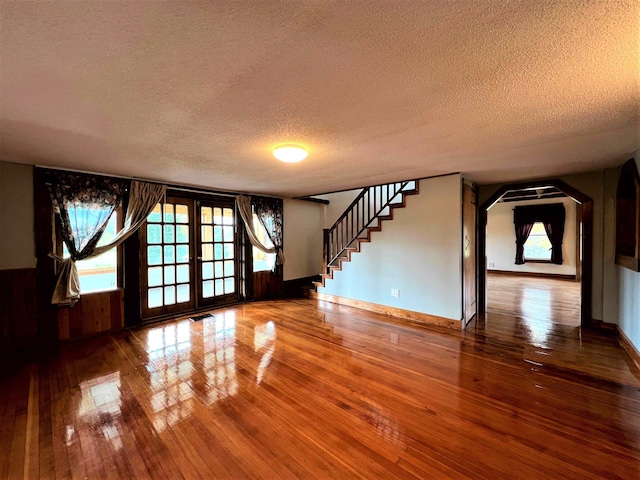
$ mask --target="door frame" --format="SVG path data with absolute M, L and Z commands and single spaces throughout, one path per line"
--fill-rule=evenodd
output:
M 195 303 L 197 311 L 213 309 L 239 302 L 241 297 L 241 288 L 240 283 L 242 276 L 240 270 L 241 266 L 240 257 L 240 236 L 241 232 L 238 227 L 239 222 L 241 221 L 235 199 L 226 197 L 216 197 L 210 196 L 206 198 L 198 197 L 194 203 L 194 219 L 197 223 L 194 222 L 194 240 L 195 246 L 194 251 L 195 255 L 194 270 L 195 280 L 194 278 Z M 233 242 L 234 253 L 233 257 L 234 269 L 234 293 L 204 298 L 202 290 L 204 254 L 203 249 L 201 209 L 203 207 L 230 209 L 233 211 L 233 229 L 234 235 Z M 217 242 L 205 242 L 214 244 Z
M 148 234 L 148 223 L 147 218 L 138 231 L 140 242 L 139 270 L 140 284 L 140 307 L 142 323 L 152 322 L 157 319 L 177 316 L 196 310 L 197 299 L 194 287 L 196 283 L 195 278 L 194 258 L 195 240 L 195 225 L 196 205 L 190 198 L 178 195 L 167 193 L 158 203 L 162 205 L 169 203 L 173 205 L 180 204 L 186 204 L 190 219 L 188 224 L 189 240 L 185 245 L 189 245 L 189 260 L 187 264 L 189 268 L 190 301 L 182 303 L 176 301 L 174 304 L 157 307 L 158 313 L 150 316 L 150 309 L 143 304 L 148 301 L 148 293 L 144 291 L 149 289 L 147 268 L 156 266 L 148 264 L 147 246 L 154 246 L 159 244 L 149 244 L 147 240 Z M 162 231 L 165 224 L 164 217 L 164 212 L 161 207 L 161 222 L 152 224 L 160 225 Z M 164 247 L 165 243 L 161 241 L 160 246 Z M 173 264 L 178 267 L 178 261 Z M 179 225 L 175 221 L 172 225 Z M 164 262 L 160 266 L 165 267 Z
M 580 275 L 581 287 L 581 327 L 586 328 L 595 326 L 592 316 L 592 280 L 593 258 L 593 199 L 559 179 L 550 180 L 537 180 L 503 185 L 486 201 L 482 205 L 478 213 L 478 247 L 477 264 L 478 274 L 478 313 L 486 316 L 487 306 L 487 272 L 486 243 L 488 209 L 496 203 L 508 191 L 538 188 L 553 186 L 572 199 L 577 203 L 578 218 L 582 227 L 582 234 L 579 239 L 582 253 L 582 260 L 577 268 L 581 269 Z
M 463 182 L 462 187 L 462 197 L 461 201 L 462 205 L 462 316 L 461 329 L 464 330 L 470 322 L 480 314 L 478 294 L 478 249 L 478 221 L 479 217 L 478 212 L 478 204 L 479 190 L 476 184 Z M 474 219 L 473 232 L 476 237 L 469 246 L 474 252 L 475 272 L 473 272 L 473 282 L 474 280 L 473 290 L 475 294 L 475 312 L 468 319 L 467 302 L 467 282 L 469 279 L 465 272 L 465 249 L 464 245 L 465 241 L 464 234 L 466 223 L 466 208 L 472 208 L 474 211 Z M 467 206 L 465 199 L 465 189 L 473 194 L 473 201 Z
M 237 203 L 234 198 L 224 195 L 193 193 L 186 193 L 180 190 L 168 189 L 166 195 L 158 203 L 164 203 L 167 198 L 182 200 L 190 205 L 191 217 L 192 219 L 189 224 L 190 246 L 190 285 L 192 286 L 193 304 L 192 308 L 186 308 L 177 312 L 173 311 L 160 313 L 152 316 L 145 316 L 143 305 L 145 298 L 143 291 L 145 284 L 142 271 L 143 267 L 142 251 L 145 246 L 142 230 L 146 229 L 147 221 L 143 223 L 135 236 L 138 240 L 137 248 L 139 252 L 137 273 L 138 281 L 138 296 L 139 324 L 143 325 L 181 316 L 186 316 L 197 312 L 212 310 L 224 306 L 236 304 L 244 300 L 243 288 L 242 283 L 246 274 L 240 271 L 240 256 L 241 235 L 245 235 L 237 209 Z M 223 302 L 203 305 L 199 303 L 200 291 L 201 286 L 199 280 L 200 276 L 197 270 L 202 268 L 202 262 L 197 258 L 202 255 L 200 238 L 201 232 L 196 230 L 200 228 L 200 203 L 214 203 L 218 201 L 224 204 L 224 208 L 232 208 L 234 213 L 234 228 L 235 300 L 229 296 Z

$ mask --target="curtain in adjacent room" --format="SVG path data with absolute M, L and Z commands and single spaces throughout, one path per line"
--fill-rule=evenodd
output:
M 530 234 L 533 227 L 533 223 L 515 223 L 516 245 L 516 251 L 515 264 L 520 265 L 525 263 L 524 254 L 524 246 Z
M 565 211 L 563 206 L 561 211 L 557 211 L 548 217 L 543 223 L 547 235 L 552 246 L 551 253 L 551 262 L 555 264 L 561 265 L 563 262 L 562 248 L 565 222 Z
M 551 252 L 551 261 L 555 264 L 563 264 L 562 248 L 565 222 L 566 215 L 564 205 L 560 204 L 548 204 L 546 205 L 541 205 L 519 206 L 514 209 L 514 219 L 516 238 L 516 253 L 515 264 L 525 264 L 524 251 L 524 246 L 535 223 L 542 222 L 552 247 Z
M 263 197 L 253 197 L 252 204 L 255 212 L 260 222 L 265 229 L 271 241 L 275 247 L 276 253 L 276 265 L 283 265 L 285 260 L 283 253 L 283 199 Z
M 139 227 L 165 192 L 166 186 L 106 177 L 93 177 L 88 175 L 65 172 L 48 172 L 46 181 L 49 188 L 53 209 L 61 227 L 61 235 L 71 257 L 65 259 L 55 254 L 51 254 L 58 262 L 58 276 L 51 303 L 60 306 L 72 306 L 80 299 L 80 285 L 76 262 L 85 259 L 99 255 L 119 245 Z M 130 188 L 129 203 L 125 219 L 125 228 L 107 245 L 96 247 L 114 210 L 120 205 L 128 187 Z

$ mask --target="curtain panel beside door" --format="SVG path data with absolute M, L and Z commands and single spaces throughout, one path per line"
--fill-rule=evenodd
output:
M 70 258 L 64 258 L 52 252 L 52 256 L 59 262 L 58 275 L 51 303 L 60 306 L 72 306 L 80 299 L 80 285 L 76 262 L 85 259 L 97 256 L 119 245 L 138 229 L 155 205 L 164 194 L 167 186 L 143 182 L 123 180 L 109 177 L 98 177 L 67 172 L 50 171 L 46 173 L 45 180 L 49 190 L 54 212 L 61 226 L 61 235 L 70 254 Z M 128 190 L 129 195 L 124 227 L 109 244 L 99 247 L 97 245 L 113 212 L 122 202 Z
M 276 260 L 274 269 L 279 265 L 283 265 L 285 261 L 283 251 L 283 200 L 278 198 L 254 197 L 239 195 L 236 198 L 238 209 L 245 226 L 251 244 L 265 253 L 276 253 Z M 274 247 L 269 248 L 262 244 L 255 233 L 252 220 L 252 208 L 266 232 Z
M 278 198 L 257 197 L 253 197 L 252 204 L 259 221 L 265 229 L 276 250 L 276 260 L 275 265 L 283 265 L 285 261 L 283 251 L 283 200 Z

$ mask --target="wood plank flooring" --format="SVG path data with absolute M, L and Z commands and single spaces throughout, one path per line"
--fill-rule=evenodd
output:
M 200 322 L 180 320 L 67 344 L 37 360 L 4 366 L 0 386 L 0 478 L 101 478 L 179 479 L 184 478 L 274 479 L 305 478 L 362 479 L 421 478 L 637 478 L 640 467 L 640 376 L 614 339 L 558 323 L 540 347 L 539 336 L 517 317 L 495 314 L 475 323 L 466 333 L 448 333 L 400 323 L 388 317 L 330 303 L 302 299 L 251 303 L 219 310 Z
M 523 318 L 530 322 L 559 323 L 576 326 L 580 326 L 580 305 L 581 301 L 580 282 L 563 279 L 495 274 L 487 273 L 487 309 L 489 313 L 498 313 L 512 315 Z

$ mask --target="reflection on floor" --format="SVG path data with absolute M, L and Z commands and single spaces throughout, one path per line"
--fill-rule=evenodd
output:
M 556 322 L 543 336 L 520 316 L 492 313 L 464 333 L 436 331 L 401 323 L 385 316 L 314 300 L 281 300 L 247 304 L 219 310 L 200 322 L 180 320 L 67 344 L 38 360 L 17 366 L 0 378 L 0 478 L 144 478 L 163 479 L 198 478 L 258 479 L 293 478 L 636 478 L 640 462 L 640 375 L 613 339 Z
M 576 326 L 580 325 L 580 282 L 562 279 L 542 278 L 496 274 L 488 273 L 487 278 L 487 308 L 489 313 L 507 314 L 523 318 L 532 323 L 537 321 L 543 324 L 547 324 L 552 322 Z
M 547 368 L 558 368 L 570 376 L 582 371 L 606 380 L 618 379 L 620 362 L 618 342 L 614 332 L 596 332 L 580 329 L 580 283 L 568 280 L 487 274 L 487 300 L 488 306 L 486 315 L 473 321 L 466 331 L 484 337 L 488 343 L 499 349 L 495 354 L 505 356 L 507 352 L 515 350 L 515 362 L 523 360 L 535 366 L 543 365 Z M 635 378 L 630 372 L 623 372 L 624 381 L 633 382 Z M 625 355 L 622 361 L 629 361 Z

